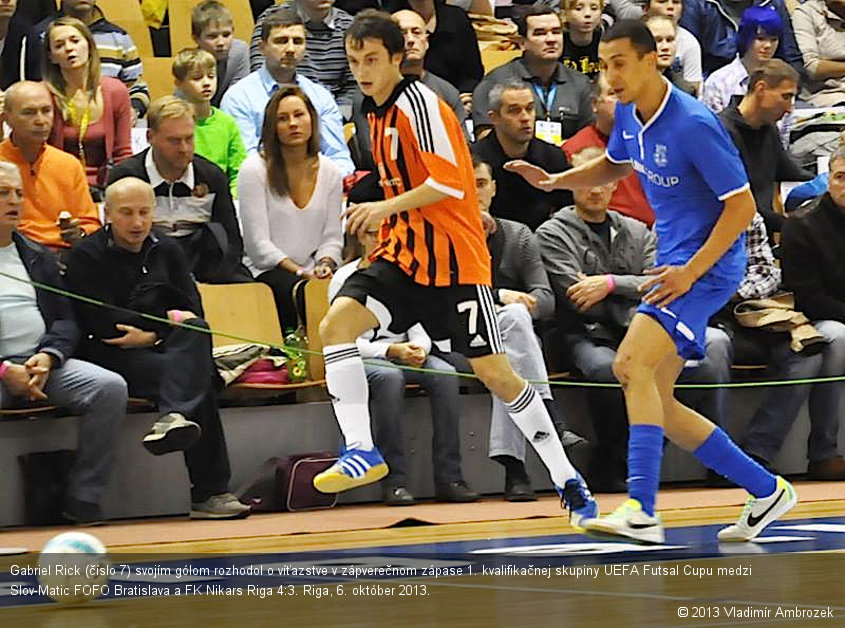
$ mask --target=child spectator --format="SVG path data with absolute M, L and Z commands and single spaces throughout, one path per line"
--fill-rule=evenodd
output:
M 649 0 L 646 6 L 646 17 L 663 16 L 669 18 L 675 24 L 676 36 L 676 49 L 675 58 L 671 70 L 676 75 L 679 70 L 685 81 L 695 87 L 696 95 L 700 94 L 703 79 L 701 46 L 693 34 L 678 24 L 683 11 L 683 0 Z
M 598 46 L 603 30 L 602 20 L 603 0 L 563 0 L 565 27 L 561 60 L 564 65 L 581 73 L 593 80 L 599 75 L 599 69 Z
M 249 74 L 249 48 L 245 41 L 233 38 L 233 18 L 227 7 L 218 0 L 206 0 L 192 9 L 191 20 L 192 36 L 198 47 L 212 54 L 216 60 L 216 75 L 217 79 L 216 90 L 211 100 L 211 105 L 219 107 L 223 96 L 229 87 Z
M 670 82 L 683 91 L 695 97 L 697 93 L 695 87 L 684 78 L 680 70 L 675 69 L 673 62 L 676 56 L 677 44 L 676 33 L 676 26 L 672 20 L 662 15 L 657 15 L 646 18 L 646 23 L 655 40 L 657 48 L 657 67 Z
M 193 105 L 195 111 L 196 121 L 194 140 L 195 152 L 216 164 L 227 175 L 233 196 L 237 194 L 237 179 L 241 164 L 247 155 L 237 124 L 231 116 L 212 105 L 212 97 L 218 85 L 217 70 L 219 63 L 211 53 L 199 48 L 183 49 L 174 59 L 172 69 L 175 81 L 177 96 Z

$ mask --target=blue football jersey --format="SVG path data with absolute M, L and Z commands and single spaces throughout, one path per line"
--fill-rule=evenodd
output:
M 725 199 L 750 187 L 743 162 L 729 135 L 715 115 L 695 99 L 670 85 L 665 98 L 651 120 L 644 124 L 640 121 L 634 104 L 617 104 L 614 125 L 607 147 L 607 157 L 613 163 L 630 163 L 638 175 L 645 193 L 656 215 L 655 227 L 658 238 L 657 265 L 683 265 L 695 254 L 708 238 L 723 209 Z M 736 280 L 744 276 L 746 264 L 744 233 L 707 273 L 712 278 Z

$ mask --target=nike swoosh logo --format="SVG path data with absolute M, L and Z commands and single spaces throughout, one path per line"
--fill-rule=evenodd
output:
M 785 493 L 785 489 L 782 489 L 776 500 L 760 515 L 756 517 L 749 513 L 747 523 L 750 527 L 754 527 L 760 523 L 766 516 L 770 512 L 778 505 L 781 499 Z
M 658 523 L 633 523 L 629 522 L 628 524 L 631 529 L 638 530 L 642 530 L 647 529 L 651 527 L 655 527 Z
M 623 132 L 622 135 L 623 139 L 633 139 L 634 137 L 634 135 Z

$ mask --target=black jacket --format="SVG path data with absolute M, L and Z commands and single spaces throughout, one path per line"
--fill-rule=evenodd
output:
M 812 179 L 814 175 L 796 164 L 783 147 L 777 127 L 768 123 L 759 128 L 753 128 L 744 119 L 738 109 L 741 98 L 737 97 L 732 100 L 730 106 L 718 115 L 739 151 L 749 177 L 752 194 L 756 202 L 759 213 L 764 217 L 768 234 L 780 231 L 784 218 L 775 212 L 773 206 L 774 184 L 783 181 L 804 181 Z
M 796 297 L 796 309 L 803 312 L 812 320 L 829 319 L 845 322 L 845 208 L 838 208 L 827 192 L 791 216 L 784 224 L 780 252 L 785 287 L 794 292 Z
M 60 365 L 68 358 L 75 354 L 80 337 L 80 330 L 77 324 L 72 306 L 69 299 L 54 292 L 36 286 L 35 290 L 38 308 L 44 320 L 46 331 L 35 352 L 43 352 L 54 355 Z M 50 250 L 15 232 L 13 236 L 13 241 L 23 264 L 32 281 L 61 289 L 65 287 L 60 277 L 56 258 Z
M 493 179 L 496 183 L 496 194 L 492 201 L 490 209 L 491 215 L 524 224 L 534 231 L 553 214 L 563 207 L 572 203 L 572 194 L 567 190 L 543 191 L 531 185 L 521 175 L 504 170 L 504 164 L 514 159 L 506 155 L 494 130 L 484 138 L 473 145 L 472 152 L 483 161 L 490 165 Z M 551 173 L 558 173 L 570 169 L 565 154 L 560 148 L 534 137 L 530 142 L 526 154 L 520 158 Z
M 66 283 L 73 292 L 115 307 L 107 308 L 80 302 L 76 304 L 79 323 L 85 333 L 93 336 L 94 341 L 123 336 L 115 325 L 126 324 L 148 331 L 154 331 L 161 337 L 166 336 L 170 328 L 167 324 L 149 320 L 120 308 L 125 308 L 165 318 L 168 309 L 188 310 L 199 316 L 203 315 L 200 297 L 180 246 L 171 238 L 152 233 L 147 237 L 140 252 L 135 253 L 117 247 L 108 226 L 79 242 L 67 255 Z
M 0 54 L 0 89 L 5 90 L 12 84 L 22 79 L 41 80 L 40 56 L 33 59 L 30 55 L 26 55 L 24 71 L 22 77 L 20 68 L 21 58 L 21 49 L 33 23 L 23 14 L 20 6 L 10 21 L 3 50 Z
M 199 241 L 192 236 L 177 238 L 188 258 L 189 270 L 196 276 L 198 281 L 209 283 L 221 283 L 251 281 L 252 277 L 242 265 L 243 251 L 243 242 L 227 177 L 217 165 L 200 155 L 195 155 L 193 161 L 195 188 L 205 185 L 208 193 L 215 193 L 210 224 L 216 239 L 209 237 Z M 150 181 L 145 162 L 149 148 L 114 166 L 110 173 L 108 184 L 126 177 L 136 177 L 146 182 Z M 180 190 L 177 182 L 173 192 L 174 197 L 192 193 L 186 189 Z M 155 190 L 157 196 L 168 195 L 167 184 L 161 184 L 161 189 Z M 223 259 L 215 259 L 211 252 L 215 248 L 223 250 Z

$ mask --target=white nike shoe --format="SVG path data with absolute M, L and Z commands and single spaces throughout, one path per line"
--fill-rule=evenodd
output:
M 720 530 L 717 535 L 718 540 L 722 542 L 745 542 L 750 541 L 757 537 L 766 526 L 793 508 L 797 503 L 797 495 L 792 485 L 783 478 L 778 476 L 775 490 L 770 496 L 761 498 L 749 497 L 737 523 Z
M 659 516 L 651 516 L 644 512 L 641 504 L 638 500 L 628 499 L 622 504 L 610 515 L 584 521 L 582 525 L 586 533 L 603 536 L 622 537 L 646 544 L 662 544 L 665 539 L 663 524 Z

